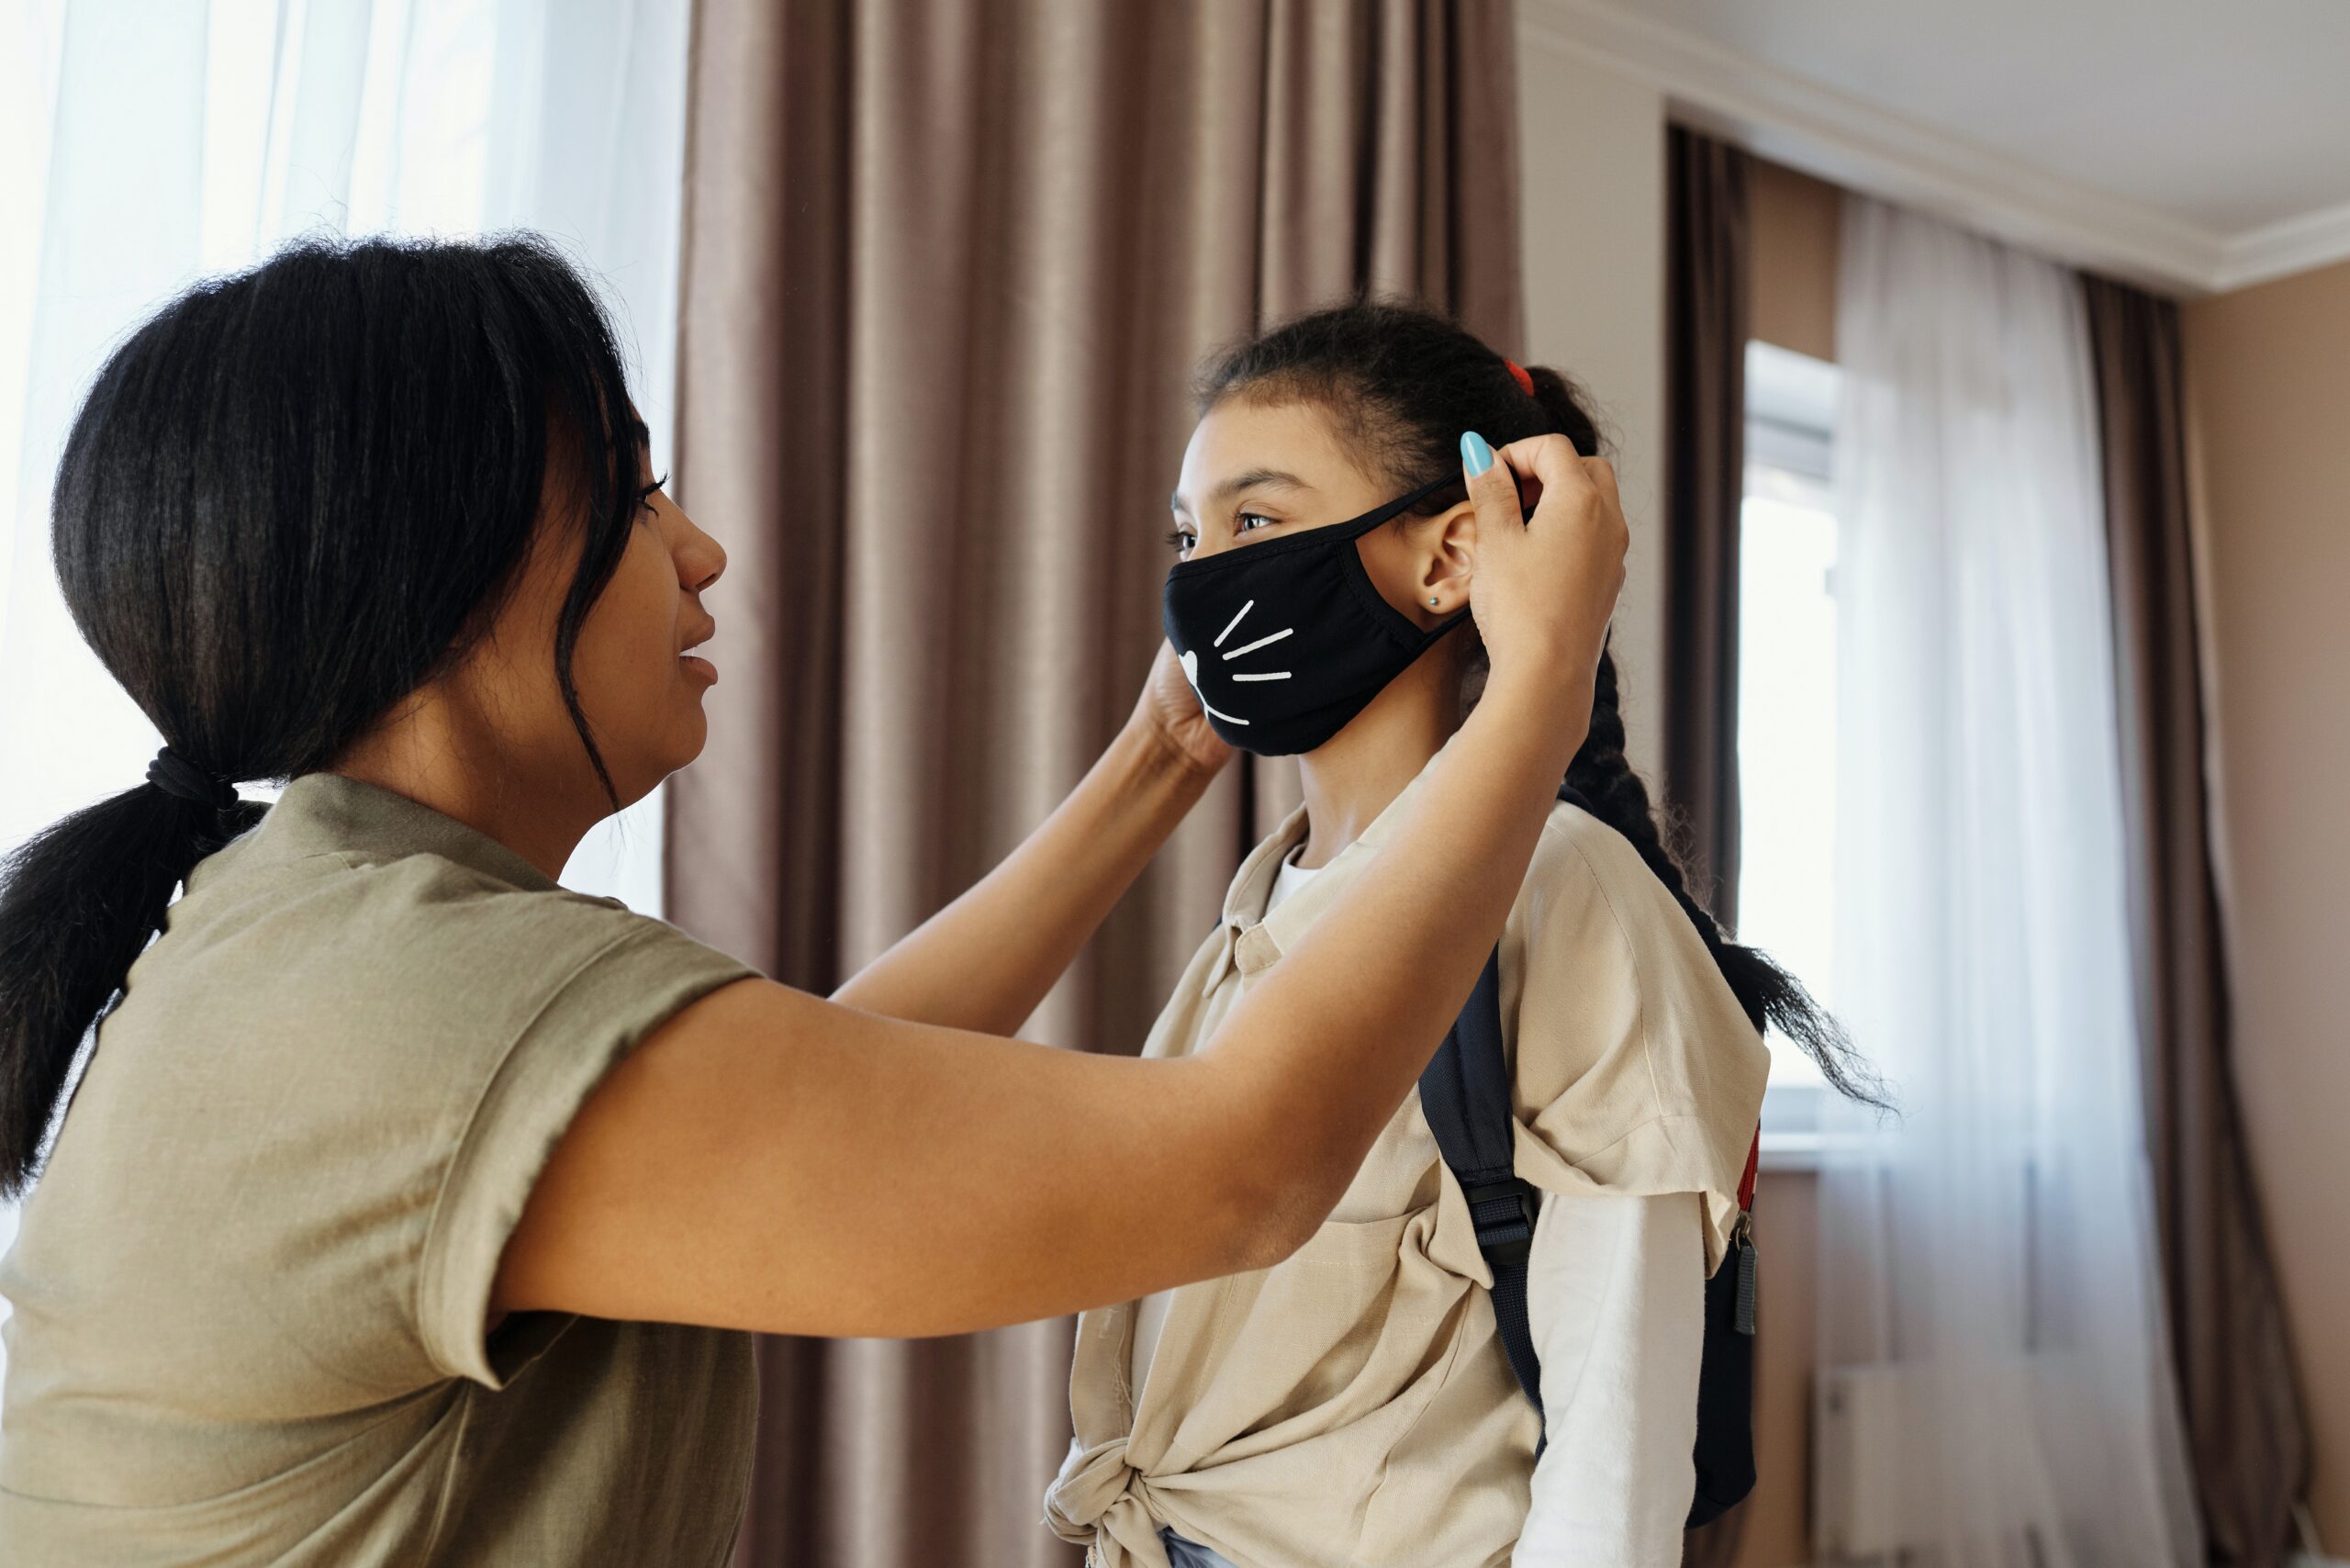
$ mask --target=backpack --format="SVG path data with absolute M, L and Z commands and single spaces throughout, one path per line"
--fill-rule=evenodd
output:
M 1539 1199 L 1535 1187 L 1515 1174 L 1512 1079 L 1501 1025 L 1499 948 L 1488 961 L 1447 1038 L 1418 1081 L 1423 1112 L 1447 1165 L 1467 1199 L 1479 1247 L 1494 1275 L 1491 1294 L 1500 1340 L 1519 1385 L 1540 1416 L 1539 1367 L 1528 1316 L 1527 1269 Z M 1751 1213 L 1759 1151 L 1759 1130 L 1738 1193 L 1740 1212 L 1725 1261 L 1707 1283 L 1695 1461 L 1695 1488 L 1687 1528 L 1708 1524 L 1747 1495 L 1755 1483 L 1752 1429 L 1755 1266 Z M 1589 811 L 1580 793 L 1562 785 L 1558 798 Z

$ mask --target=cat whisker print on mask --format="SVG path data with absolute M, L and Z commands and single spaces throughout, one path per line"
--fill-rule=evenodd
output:
M 1222 656 L 1227 662 L 1293 634 L 1294 628 L 1286 628 L 1225 653 Z M 1245 676 L 1235 676 L 1238 679 L 1249 678 Z
M 1227 662 L 1257 649 L 1292 635 L 1295 628 L 1285 628 L 1281 631 L 1225 653 L 1222 656 Z M 1219 633 L 1213 645 L 1219 648 L 1256 605 L 1256 600 L 1251 599 L 1246 602 Z M 1237 681 L 1259 681 L 1289 678 L 1291 672 L 1283 671 L 1272 674 L 1237 674 L 1232 678 Z

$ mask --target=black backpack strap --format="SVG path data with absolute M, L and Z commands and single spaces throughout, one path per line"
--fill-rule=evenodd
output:
M 1423 1113 L 1447 1164 L 1467 1200 L 1481 1252 L 1494 1278 L 1491 1296 L 1499 1337 L 1519 1386 L 1540 1416 L 1539 1361 L 1533 1340 L 1527 1297 L 1528 1265 L 1539 1203 L 1538 1190 L 1515 1173 L 1513 1078 L 1501 1023 L 1499 948 L 1489 958 L 1454 1025 L 1418 1081 Z M 1587 801 L 1563 783 L 1558 799 L 1589 811 Z
M 1479 1248 L 1494 1276 L 1491 1293 L 1499 1338 L 1517 1382 L 1540 1415 L 1539 1368 L 1528 1318 L 1526 1279 L 1539 1203 L 1536 1189 L 1514 1171 L 1515 1118 L 1510 1070 L 1501 1028 L 1499 949 L 1490 956 L 1466 1005 L 1418 1082 L 1423 1113 L 1445 1161 L 1466 1197 Z

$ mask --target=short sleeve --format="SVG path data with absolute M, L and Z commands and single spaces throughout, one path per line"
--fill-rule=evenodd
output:
M 1503 1013 L 1515 1054 L 1519 1174 L 1545 1190 L 1570 1196 L 1599 1191 L 1639 1197 L 1694 1191 L 1706 1196 L 1707 1271 L 1718 1265 L 1736 1219 L 1738 1189 L 1759 1121 L 1769 1054 L 1686 914 L 1622 836 L 1577 808 L 1561 804 L 1546 828 L 1503 940 Z
M 518 1030 L 486 1081 L 448 1166 L 424 1235 L 416 1294 L 419 1328 L 434 1362 L 445 1371 L 496 1387 L 512 1368 L 498 1366 L 483 1333 L 492 1285 L 505 1247 L 544 1165 L 576 1114 L 612 1065 L 688 1004 L 753 971 L 660 922 L 570 895 L 522 895 L 559 901 L 531 913 L 554 949 L 578 955 Z

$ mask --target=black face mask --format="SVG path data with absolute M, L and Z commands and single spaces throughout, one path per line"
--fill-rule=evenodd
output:
M 1438 480 L 1347 522 L 1174 565 L 1165 581 L 1163 626 L 1217 735 L 1235 747 L 1263 756 L 1293 755 L 1322 746 L 1437 641 L 1471 618 L 1464 612 L 1427 632 L 1383 599 L 1363 566 L 1356 541 L 1458 477 Z

